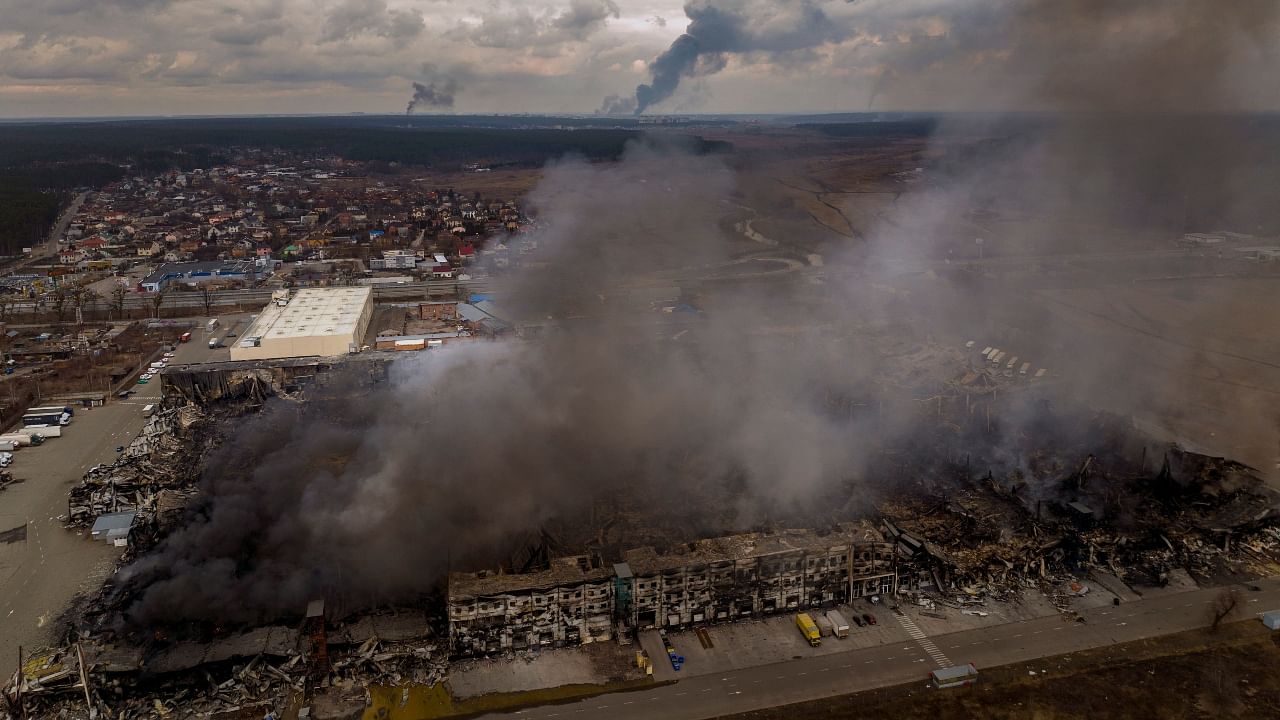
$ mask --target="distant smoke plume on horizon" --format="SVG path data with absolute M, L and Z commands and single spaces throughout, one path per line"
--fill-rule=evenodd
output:
M 435 80 L 425 84 L 417 82 L 413 82 L 414 93 L 406 108 L 406 114 L 412 114 L 416 109 L 431 108 L 453 108 L 455 100 L 455 95 L 460 90 L 458 81 L 450 76 L 439 80 Z
M 1105 104 L 1132 112 L 1198 112 L 1210 107 L 1274 107 L 1280 97 L 1270 80 L 1276 64 L 1277 3 L 1266 0 L 1241 0 L 1229 3 L 1207 0 L 1108 2 L 1101 0 L 996 0 L 984 3 L 940 3 L 935 0 L 689 0 L 684 7 L 689 26 L 650 65 L 650 80 L 634 89 L 636 115 L 671 98 L 687 79 L 715 75 L 733 61 L 802 68 L 833 47 L 842 49 L 828 61 L 851 71 L 861 68 L 868 79 L 868 107 L 879 99 L 925 108 L 981 110 L 1068 110 Z

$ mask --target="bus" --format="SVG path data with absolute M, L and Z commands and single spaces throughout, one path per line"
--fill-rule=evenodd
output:
M 931 680 L 937 688 L 946 688 L 970 685 L 977 682 L 978 672 L 974 664 L 970 663 L 965 665 L 961 665 L 935 670 L 930 673 Z

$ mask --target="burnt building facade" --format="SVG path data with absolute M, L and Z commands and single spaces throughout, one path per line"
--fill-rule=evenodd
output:
M 624 561 L 611 567 L 595 566 L 585 557 L 557 558 L 548 570 L 528 574 L 498 575 L 455 573 L 450 576 L 448 608 L 452 654 L 462 656 L 522 649 L 536 645 L 559 646 L 607 640 L 636 630 L 685 627 L 693 624 L 730 621 L 843 603 L 859 597 L 897 592 L 896 548 L 869 524 L 849 524 L 827 533 L 803 530 L 745 534 L 697 541 L 660 553 L 650 546 L 625 552 Z

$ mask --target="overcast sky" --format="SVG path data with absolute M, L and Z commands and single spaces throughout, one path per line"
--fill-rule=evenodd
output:
M 1185 42 L 1180 6 L 1221 10 L 1248 5 L 1256 9 L 1216 41 L 1213 72 L 1231 76 L 1246 107 L 1276 108 L 1274 15 L 1254 0 L 1128 0 L 1124 3 L 1072 0 L 692 0 L 688 4 L 667 0 L 13 0 L 0 1 L 0 117 L 187 114 L 403 112 L 418 82 L 424 92 L 416 110 L 428 112 L 592 112 L 611 95 L 614 111 L 630 112 L 642 83 L 641 104 L 651 112 L 805 112 L 879 109 L 1015 109 L 1044 104 L 1044 95 L 1028 91 L 1039 83 L 1042 57 L 1022 57 L 1059 30 L 1071 40 L 1056 48 L 1075 60 L 1120 52 L 1155 41 L 1162 47 Z M 1043 15 L 1043 7 L 1083 9 L 1084 17 L 1108 16 L 1102 26 L 1072 18 L 1025 24 L 1028 7 Z M 1178 96 L 1174 104 L 1196 106 L 1198 96 Z M 1106 67 L 1089 66 L 1090 76 L 1113 76 Z

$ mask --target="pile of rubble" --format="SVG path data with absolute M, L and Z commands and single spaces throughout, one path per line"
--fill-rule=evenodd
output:
M 943 494 L 920 492 L 902 494 L 880 505 L 886 535 L 895 541 L 903 561 L 903 587 L 909 591 L 977 603 L 986 598 L 1002 601 L 1018 600 L 1025 590 L 1038 590 L 1061 610 L 1089 589 L 1080 580 L 1094 570 L 1109 573 L 1130 586 L 1163 586 L 1177 573 L 1185 572 L 1197 581 L 1214 584 L 1258 577 L 1280 569 L 1280 497 L 1243 464 L 1169 448 L 1159 469 L 1147 469 L 1145 457 L 1132 463 L 1113 456 L 1102 460 L 1089 456 L 1072 471 L 1067 463 L 1040 463 L 1051 471 L 1042 475 L 1025 467 L 1001 477 L 989 472 L 985 477 L 963 478 Z
M 70 527 L 86 527 L 102 514 L 135 511 L 143 521 L 161 518 L 167 514 L 180 512 L 194 492 L 195 470 L 212 434 L 205 413 L 194 405 L 160 410 L 150 418 L 142 431 L 111 463 L 95 466 L 85 473 L 80 483 L 70 490 L 66 523 Z
M 9 716 L 0 707 L 0 718 L 39 717 L 123 718 L 240 717 L 234 713 L 255 710 L 257 717 L 324 693 L 335 702 L 364 707 L 371 686 L 411 683 L 433 686 L 446 678 L 447 659 L 434 642 L 424 614 L 418 610 L 372 614 L 328 632 L 324 624 L 304 623 L 300 628 L 279 625 L 260 627 L 225 637 L 167 643 L 152 637 L 141 643 L 108 631 L 83 637 L 75 646 L 43 652 L 26 663 L 4 689 Z

